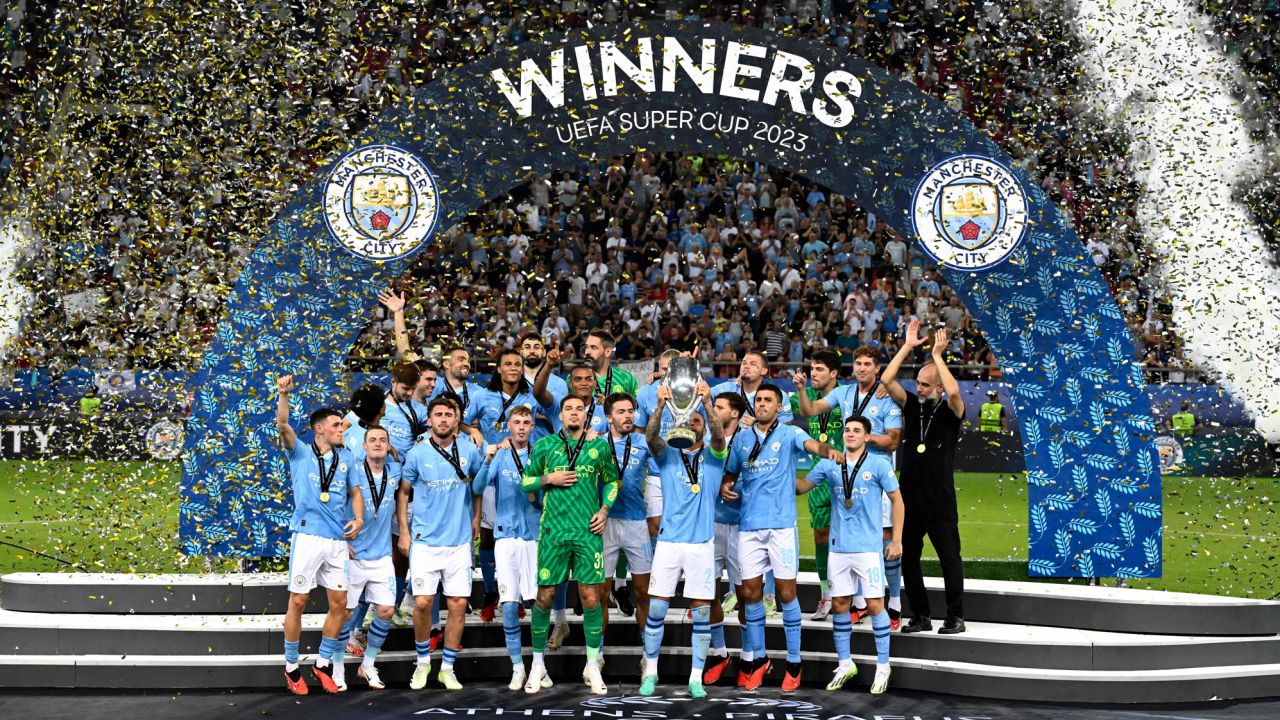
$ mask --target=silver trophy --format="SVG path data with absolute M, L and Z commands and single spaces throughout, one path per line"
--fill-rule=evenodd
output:
M 685 356 L 671 358 L 668 371 L 663 381 L 670 391 L 671 399 L 667 401 L 667 406 L 673 415 L 673 425 L 666 435 L 665 440 L 669 446 L 678 450 L 684 450 L 694 445 L 698 438 L 690 426 L 690 420 L 701 404 L 701 399 L 697 393 L 697 387 L 702 378 L 699 369 L 698 361 L 694 358 Z

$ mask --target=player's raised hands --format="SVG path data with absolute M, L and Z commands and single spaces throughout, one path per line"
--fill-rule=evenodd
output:
M 932 354 L 935 358 L 940 360 L 949 342 L 949 333 L 945 327 L 938 330 L 934 337 L 934 341 L 932 349 Z
M 290 375 L 279 376 L 276 382 L 276 386 L 278 394 L 286 394 L 292 392 L 294 388 L 294 383 L 293 374 L 288 374 Z
M 908 347 L 915 348 L 923 344 L 928 340 L 928 336 L 922 337 L 919 335 L 920 323 L 918 319 L 913 319 L 909 324 L 906 333 L 905 341 Z
M 379 292 L 378 297 L 380 303 L 393 313 L 403 311 L 405 304 L 405 298 L 403 294 L 396 294 L 390 287 Z

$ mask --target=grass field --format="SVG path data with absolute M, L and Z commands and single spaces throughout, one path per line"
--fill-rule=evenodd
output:
M 24 570 L 71 570 L 127 572 L 191 572 L 234 569 L 231 561 L 184 557 L 177 552 L 178 463 L 57 462 L 5 461 L 0 462 L 0 540 L 29 550 L 0 544 L 0 573 Z M 1277 556 L 1280 522 L 1275 499 L 1280 481 L 1266 478 L 1169 478 L 1164 479 L 1165 521 L 1164 578 L 1133 582 L 1132 586 L 1262 598 L 1280 598 L 1280 561 Z M 963 548 L 969 576 L 1025 580 L 1027 517 L 1026 486 L 1019 476 L 962 473 L 957 479 Z M 802 555 L 812 557 L 813 545 L 805 500 L 799 497 Z M 75 564 L 75 568 L 29 551 L 35 551 Z

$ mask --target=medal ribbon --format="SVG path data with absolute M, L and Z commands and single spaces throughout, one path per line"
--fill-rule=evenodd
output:
M 452 455 L 446 452 L 436 441 L 434 437 L 429 440 L 431 445 L 439 455 L 448 461 L 455 471 L 458 481 L 467 482 L 468 480 L 462 469 L 459 454 L 457 440 L 455 439 L 451 446 Z
M 625 471 L 629 465 L 629 461 L 632 451 L 632 437 L 629 433 L 626 438 L 623 459 L 620 465 L 618 461 L 616 443 L 611 433 L 609 439 L 611 446 L 611 456 L 617 470 L 620 482 Z
M 701 449 L 694 454 L 692 463 L 690 462 L 688 454 L 680 450 L 680 456 L 688 477 L 692 489 L 698 487 L 699 481 L 698 477 L 700 468 L 700 463 L 702 456 Z
M 853 469 L 852 473 L 849 472 L 848 461 L 841 465 L 843 487 L 846 503 L 852 503 L 852 492 L 859 471 L 867 457 L 868 453 L 864 447 L 860 457 Z
M 338 454 L 335 449 L 331 449 L 333 456 L 333 462 L 326 473 L 324 459 L 316 444 L 312 442 L 311 447 L 315 455 L 319 470 L 321 493 L 328 493 L 338 468 L 339 462 Z
M 363 464 L 367 480 L 375 509 L 375 516 L 380 508 L 381 503 L 385 496 L 389 480 L 389 475 L 384 464 L 382 482 L 380 491 L 376 488 L 372 471 L 366 459 Z

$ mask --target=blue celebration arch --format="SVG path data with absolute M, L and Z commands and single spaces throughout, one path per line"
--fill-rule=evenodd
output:
M 449 228 L 475 207 L 543 171 L 579 166 L 584 158 L 648 150 L 722 154 L 756 160 L 803 174 L 864 205 L 931 254 L 987 337 L 1010 386 L 1025 447 L 1029 493 L 1029 574 L 1043 576 L 1159 577 L 1161 566 L 1161 486 L 1149 401 L 1121 313 L 1102 277 L 1055 206 L 995 144 L 949 107 L 870 63 L 820 44 L 730 25 L 658 23 L 596 29 L 470 63 L 424 88 L 351 141 L 349 151 L 302 189 L 272 225 L 243 270 L 198 376 L 183 465 L 180 530 L 183 552 L 196 555 L 271 556 L 286 552 L 291 501 L 288 473 L 273 427 L 275 375 L 298 375 L 294 422 L 339 389 L 346 355 L 369 318 L 379 290 L 398 278 L 438 228 Z

